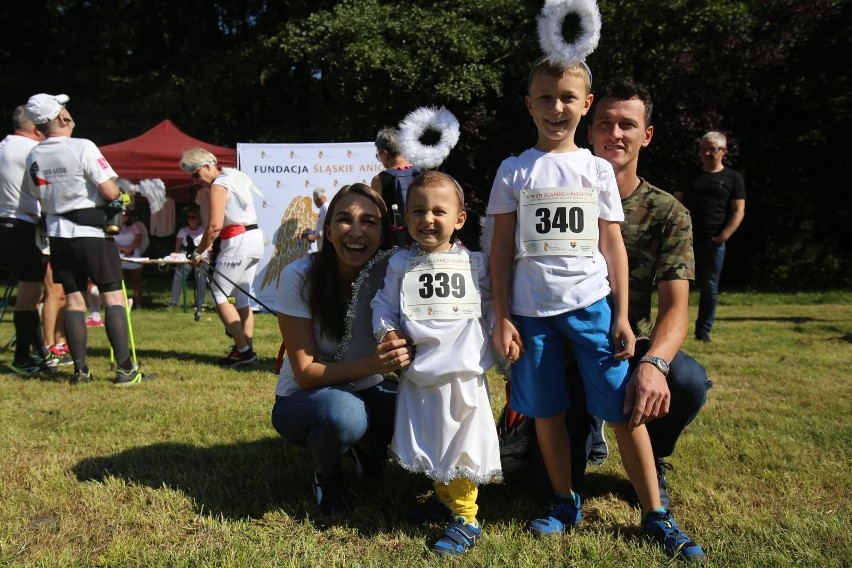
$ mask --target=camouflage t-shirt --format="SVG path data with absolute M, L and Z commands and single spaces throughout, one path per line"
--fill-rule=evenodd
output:
M 694 280 L 694 256 L 692 242 L 692 223 L 688 210 L 670 194 L 642 180 L 636 191 L 621 201 L 626 220 L 621 224 L 622 236 L 627 250 L 629 266 L 629 321 L 637 337 L 649 337 L 652 329 L 651 308 L 654 283 L 664 280 Z

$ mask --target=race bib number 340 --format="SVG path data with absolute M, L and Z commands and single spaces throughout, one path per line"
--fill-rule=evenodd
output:
M 466 319 L 481 317 L 481 300 L 477 265 L 465 254 L 434 255 L 427 255 L 412 257 L 407 260 L 406 270 L 403 280 L 404 299 L 402 308 L 405 315 L 411 320 L 442 319 Z
M 598 227 L 599 209 L 597 188 L 546 188 L 542 189 L 522 190 L 520 194 L 519 219 L 522 255 L 527 256 L 542 256 L 551 255 L 592 257 L 598 249 L 599 231 Z

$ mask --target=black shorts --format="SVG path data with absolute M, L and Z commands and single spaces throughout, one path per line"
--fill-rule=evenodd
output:
M 122 289 L 122 268 L 119 252 L 112 238 L 85 237 L 71 238 L 50 237 L 51 256 L 50 261 L 54 275 L 54 281 L 62 284 L 66 294 L 77 292 L 84 293 L 87 288 L 87 279 L 91 279 L 101 292 L 110 292 Z
M 13 218 L 1 218 L 0 223 L 0 258 L 4 265 L 12 267 L 17 281 L 22 282 L 36 282 L 40 283 L 44 280 L 45 270 L 41 251 L 36 244 L 36 224 Z

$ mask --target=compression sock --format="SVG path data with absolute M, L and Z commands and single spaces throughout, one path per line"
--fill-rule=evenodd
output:
M 74 365 L 75 372 L 88 372 L 86 357 L 87 341 L 86 315 L 84 311 L 77 311 L 67 310 L 65 317 L 65 332 L 66 340 Z
M 129 370 L 132 366 L 130 359 L 128 317 L 124 306 L 116 305 L 106 306 L 104 311 L 105 317 L 104 321 L 108 338 L 114 352 L 115 360 L 118 364 L 118 367 L 124 370 Z
M 14 362 L 20 364 L 24 364 L 29 362 L 31 344 L 33 339 L 36 335 L 39 322 L 38 312 L 34 310 L 19 311 L 15 310 L 13 317 L 13 321 L 16 337 L 16 344 Z

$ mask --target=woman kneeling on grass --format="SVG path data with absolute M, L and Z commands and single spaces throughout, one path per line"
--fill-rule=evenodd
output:
M 314 460 L 313 486 L 321 512 L 331 516 L 349 509 L 341 477 L 342 457 L 347 454 L 354 459 L 359 473 L 377 469 L 386 454 L 392 431 L 397 382 L 384 379 L 383 374 L 409 366 L 413 353 L 405 338 L 376 345 L 372 332 L 370 302 L 384 277 L 392 238 L 387 209 L 380 195 L 364 184 L 357 183 L 340 189 L 330 202 L 324 226 L 325 244 L 320 251 L 294 261 L 283 270 L 274 305 L 286 351 L 276 389 L 276 401 L 272 411 L 272 423 L 281 436 L 289 442 L 307 448 Z

